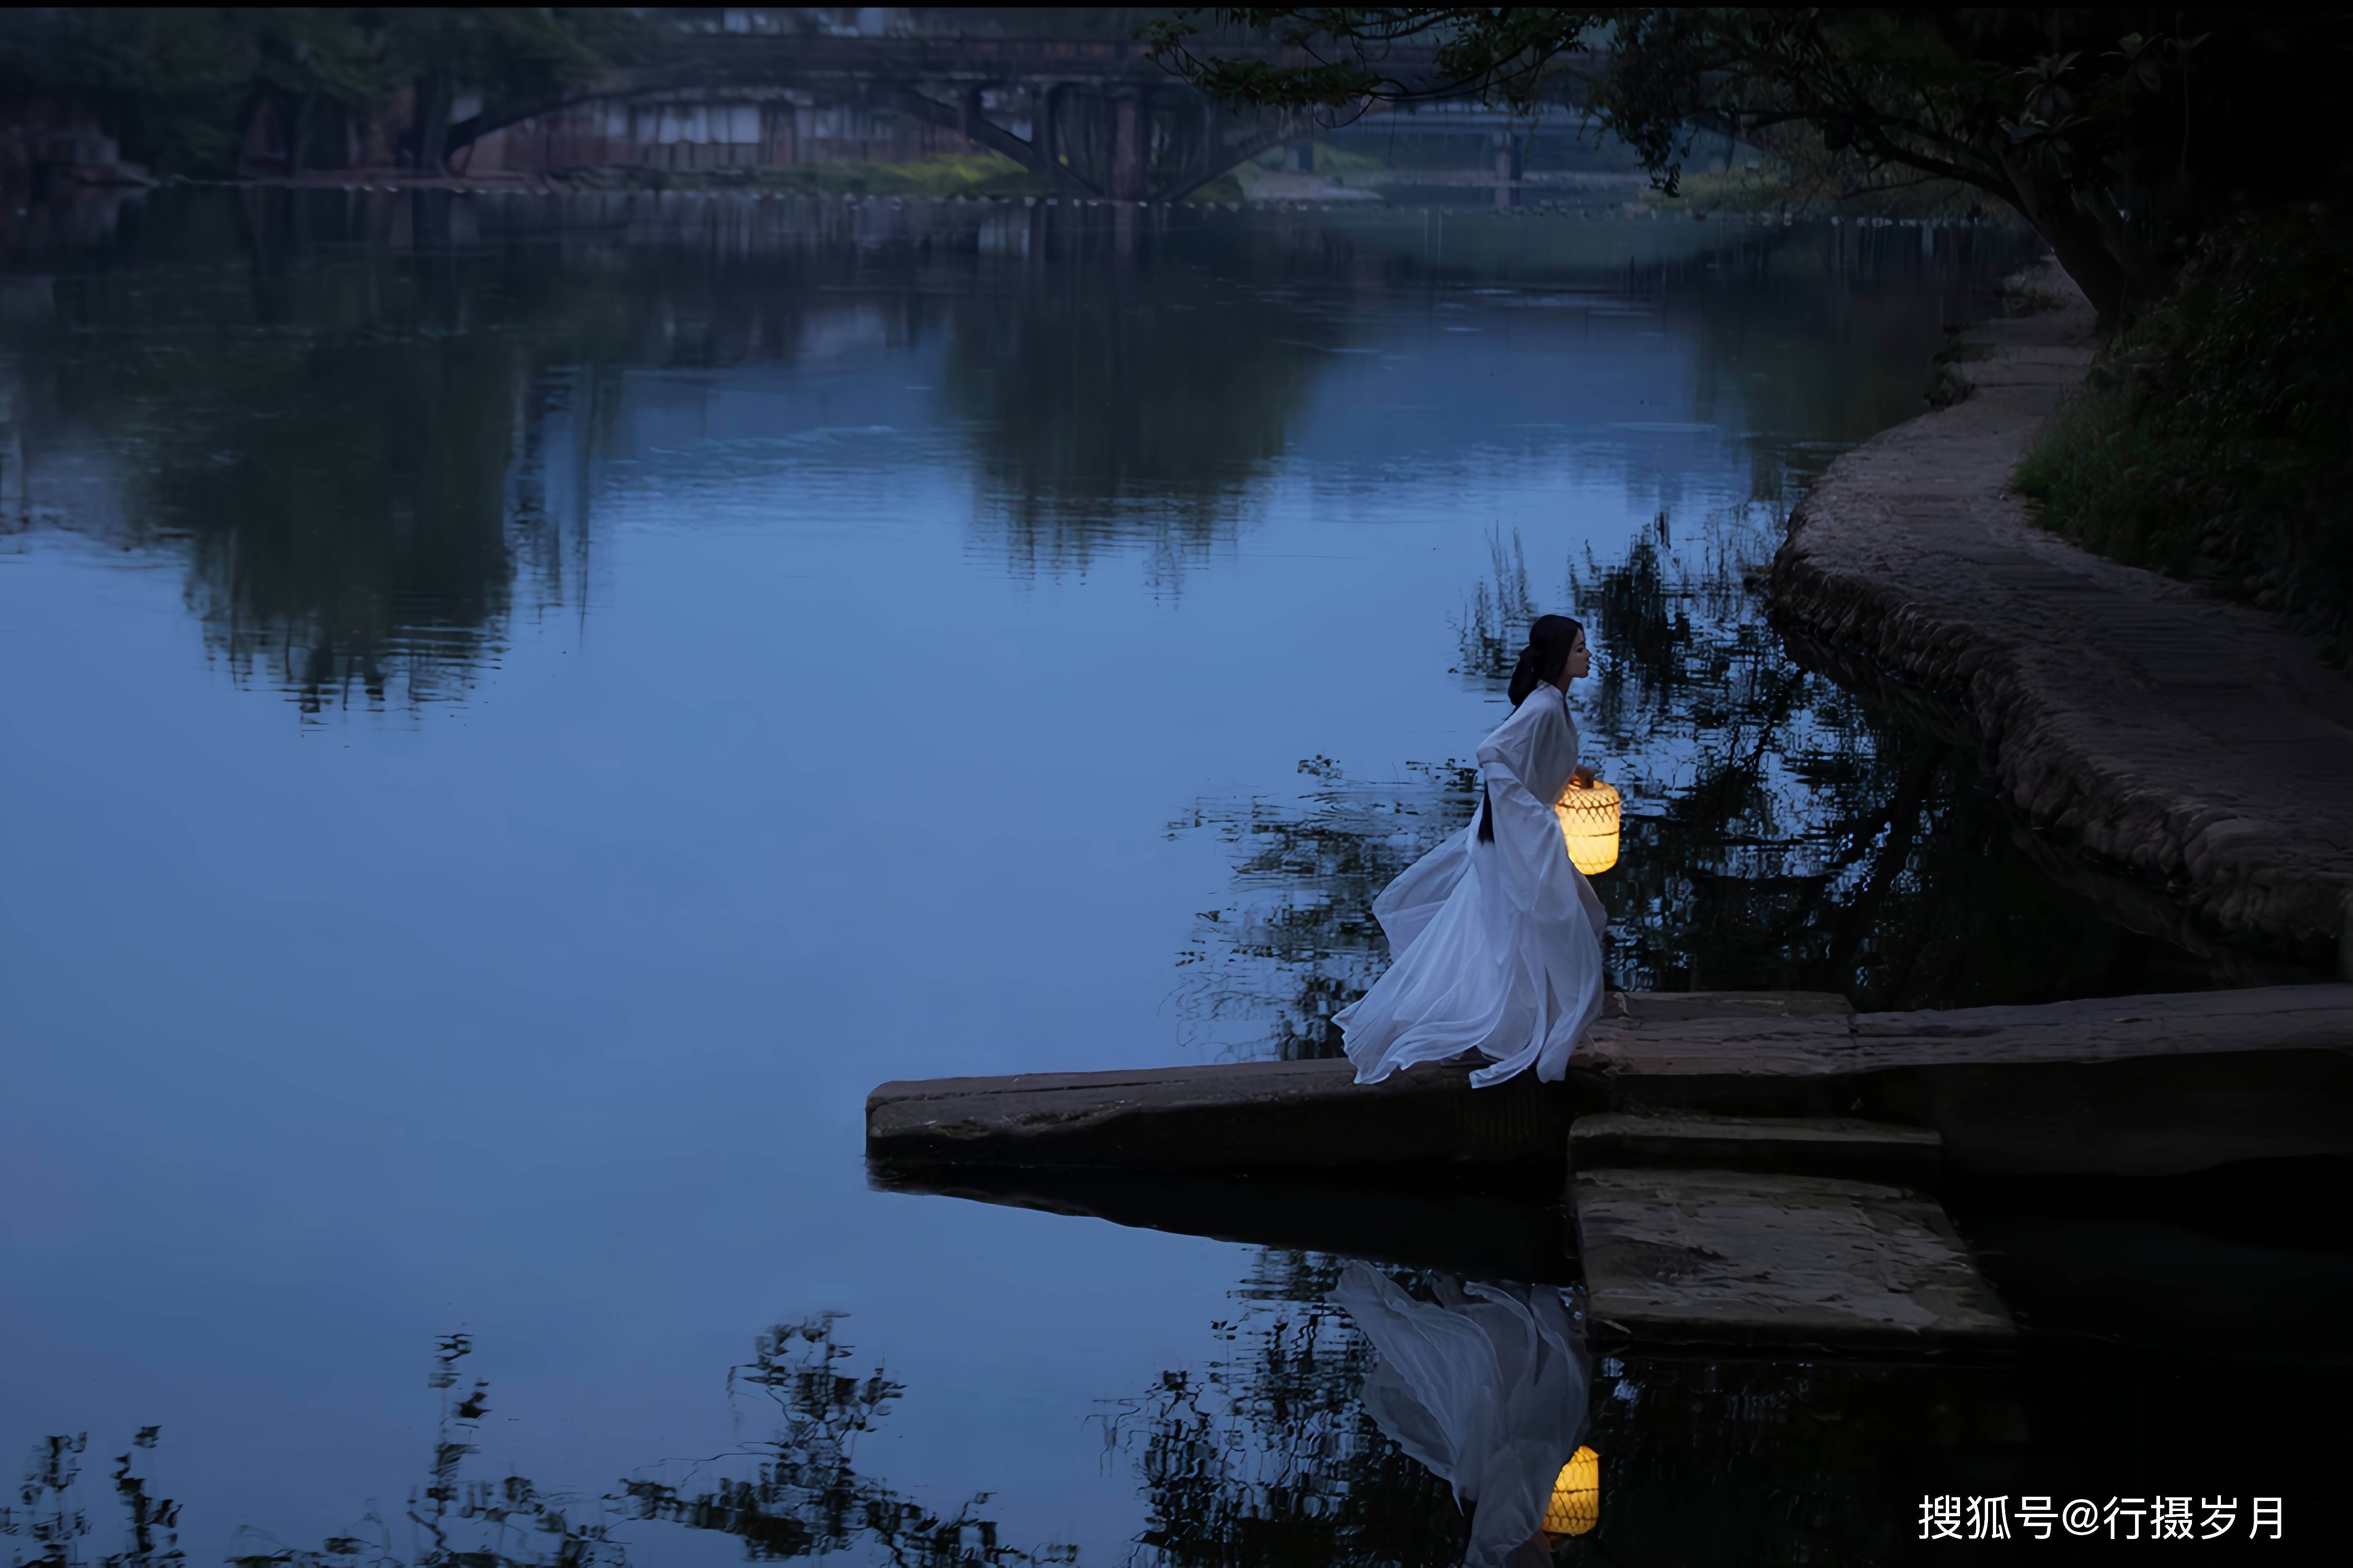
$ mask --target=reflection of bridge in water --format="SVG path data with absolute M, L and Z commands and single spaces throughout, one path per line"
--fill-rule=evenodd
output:
M 682 38 L 666 61 L 539 93 L 488 102 L 450 127 L 445 151 L 455 153 L 501 132 L 543 171 L 590 163 L 645 162 L 661 110 L 700 112 L 707 143 L 736 149 L 719 161 L 740 164 L 799 162 L 812 114 L 847 110 L 895 114 L 1008 157 L 1068 195 L 1130 201 L 1176 199 L 1272 147 L 1356 116 L 1345 110 L 1316 113 L 1236 109 L 1211 100 L 1136 43 L 1082 40 L 719 35 Z M 1442 80 L 1432 48 L 1395 47 L 1380 65 L 1404 90 L 1440 93 Z M 1317 63 L 1297 47 L 1221 44 L 1218 53 L 1289 68 Z M 1549 78 L 1544 97 L 1556 106 L 1582 99 L 1583 73 L 1565 69 Z M 1444 121 L 1510 122 L 1514 117 L 1457 102 Z

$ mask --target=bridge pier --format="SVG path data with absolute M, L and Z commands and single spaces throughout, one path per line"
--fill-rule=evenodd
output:
M 1065 134 L 1068 94 L 1072 90 L 1070 83 L 1056 83 L 1035 93 L 1032 141 L 1039 152 L 1039 163 L 1051 184 L 1067 195 L 1081 195 L 1094 194 L 1071 167 Z
M 1149 132 L 1145 122 L 1145 102 L 1142 91 L 1129 88 L 1113 96 L 1113 129 L 1108 195 L 1122 203 L 1145 199 Z
M 1507 132 L 1498 132 L 1493 137 L 1495 178 L 1500 186 L 1517 183 L 1524 175 L 1525 143 L 1525 139 Z

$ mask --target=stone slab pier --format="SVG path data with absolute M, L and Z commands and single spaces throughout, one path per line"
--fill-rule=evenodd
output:
M 1267 1246 L 1299 1247 L 1488 1277 L 1584 1286 L 1595 1331 L 1632 1341 L 1905 1352 L 2001 1351 L 2019 1331 L 1936 1194 L 1957 1175 L 2168 1176 L 2253 1161 L 2353 1155 L 2353 985 L 2324 984 L 1935 1012 L 1856 1015 L 1841 997 L 1808 993 L 1618 994 L 1573 1058 L 1567 1080 L 1471 1089 L 1467 1067 L 1427 1067 L 1360 1087 L 1345 1062 L 1247 1064 L 884 1084 L 868 1100 L 868 1152 L 876 1184 Z
M 1345 1061 L 1243 1064 L 892 1082 L 877 1087 L 866 1104 L 869 1159 L 910 1166 L 1219 1171 L 1329 1168 L 1425 1163 L 1560 1163 L 1576 1120 L 1602 1112 L 1690 1112 L 1712 1116 L 1847 1118 L 1936 1132 L 1944 1162 L 1988 1173 L 2158 1175 L 2188 1173 L 2246 1159 L 2353 1154 L 2353 984 L 2315 984 L 1934 1012 L 1853 1014 L 1841 998 L 1810 994 L 1616 994 L 1557 1085 L 1523 1079 L 1474 1091 L 1466 1067 L 1425 1066 L 1369 1087 L 1356 1084 Z

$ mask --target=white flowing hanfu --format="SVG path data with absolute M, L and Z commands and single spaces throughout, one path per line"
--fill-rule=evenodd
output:
M 1588 1407 L 1589 1374 L 1585 1349 L 1557 1288 L 1433 1279 L 1434 1301 L 1419 1300 L 1376 1269 L 1352 1263 L 1329 1299 L 1345 1310 L 1371 1343 L 1379 1360 L 1364 1384 L 1363 1405 L 1378 1427 L 1410 1457 L 1449 1482 L 1472 1521 L 1466 1562 L 1474 1568 L 1520 1563 L 1538 1532 L 1556 1479 L 1581 1437 Z
M 1478 816 L 1409 868 L 1376 899 L 1373 909 L 1390 943 L 1393 963 L 1366 995 L 1335 1016 L 1358 1082 L 1376 1082 L 1404 1068 L 1477 1051 L 1492 1063 L 1471 1075 L 1473 1086 L 1489 1087 L 1532 1067 L 1546 1082 L 1562 1079 L 1571 1052 L 1601 1007 L 1603 906 L 1570 859 L 1555 806 L 1578 762 L 1578 736 L 1559 688 L 1541 684 L 1479 747 L 1476 754 L 1493 825 L 1492 841 L 1477 837 Z

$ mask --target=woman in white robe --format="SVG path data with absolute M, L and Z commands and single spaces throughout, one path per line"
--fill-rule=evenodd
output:
M 1477 1053 L 1491 1064 L 1471 1075 L 1474 1087 L 1493 1086 L 1533 1066 L 1543 1081 L 1562 1079 L 1572 1050 L 1600 1009 L 1603 974 L 1600 937 L 1607 915 L 1586 878 L 1571 863 L 1554 806 L 1578 764 L 1580 743 L 1567 705 L 1567 686 L 1590 668 L 1583 628 L 1568 616 L 1546 616 L 1535 620 L 1510 684 L 1514 710 L 1477 748 L 1483 798 L 1471 823 L 1418 860 L 1379 895 L 1373 907 L 1391 946 L 1392 964 L 1365 996 L 1335 1016 L 1358 1082 L 1376 1082 L 1406 1067 Z

